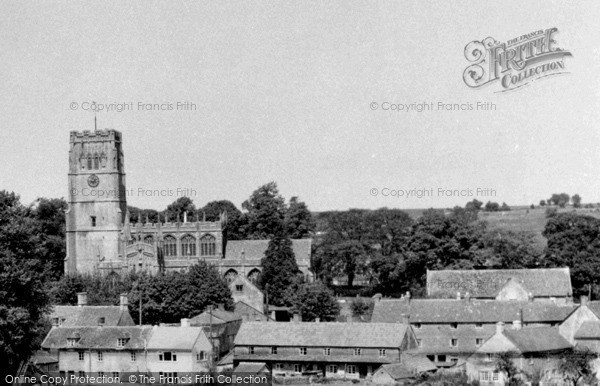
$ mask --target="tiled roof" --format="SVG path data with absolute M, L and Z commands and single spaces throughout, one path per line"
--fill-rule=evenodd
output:
M 37 350 L 31 360 L 33 364 L 40 365 L 54 363 L 58 363 L 58 359 L 47 352 L 42 350 Z
M 542 352 L 559 350 L 573 347 L 559 332 L 558 328 L 548 327 L 536 327 L 534 328 L 523 328 L 519 330 L 505 330 L 504 335 L 523 353 Z
M 530 293 L 535 297 L 572 297 L 572 289 L 569 268 L 549 268 L 547 269 L 518 269 L 496 270 L 453 270 L 427 271 L 427 293 L 429 297 L 455 297 L 457 292 L 469 292 L 472 297 L 494 298 L 502 287 L 511 279 L 519 283 Z
M 234 321 L 241 320 L 241 317 L 232 312 L 230 312 L 218 309 L 214 309 L 212 312 L 212 324 L 221 324 Z M 211 312 L 205 310 L 204 312 L 190 319 L 190 323 L 197 326 L 208 325 L 211 323 Z
M 401 322 L 403 314 L 409 316 L 410 323 L 495 323 L 499 321 L 510 322 L 517 320 L 520 310 L 522 310 L 523 322 L 528 323 L 551 322 L 562 322 L 578 305 L 558 305 L 551 302 L 510 301 L 450 299 L 412 299 L 408 300 L 394 299 L 385 299 L 375 302 L 371 322 L 390 323 Z
M 407 366 L 403 363 L 392 363 L 388 364 L 381 365 L 381 370 L 386 372 L 395 380 L 408 379 L 416 377 L 416 372 L 412 369 Z
M 145 344 L 152 330 L 151 326 L 116 327 L 107 326 L 103 327 L 68 327 L 52 328 L 41 345 L 45 349 L 75 348 L 98 349 L 143 349 Z M 128 339 L 124 347 L 118 347 L 118 338 L 123 338 Z M 68 342 L 68 338 L 79 338 L 74 346 L 70 346 Z
M 262 259 L 267 249 L 270 240 L 232 240 L 227 242 L 225 255 L 225 259 L 240 259 L 243 251 L 246 259 Z M 296 260 L 305 261 L 310 261 L 311 249 L 312 239 L 292 239 L 292 246 Z
M 295 346 L 318 347 L 366 347 L 399 348 L 403 341 L 407 332 L 407 326 L 402 324 L 380 323 L 312 323 L 292 322 L 288 323 L 266 322 L 244 322 L 241 327 L 235 339 L 235 345 L 272 346 Z
M 585 321 L 580 327 L 577 331 L 575 335 L 575 339 L 600 339 L 600 321 Z
M 234 351 L 232 350 L 224 356 L 218 363 L 219 366 L 233 365 L 234 355 Z
M 421 328 L 413 328 L 416 338 L 421 341 L 421 346 L 410 350 L 408 354 L 418 354 L 422 355 L 429 354 L 446 354 L 450 355 L 455 354 L 474 353 L 478 348 L 477 339 L 482 339 L 483 343 L 495 334 L 495 326 L 485 326 L 488 328 L 477 328 L 473 326 L 461 326 L 457 329 L 452 329 L 446 326 L 423 325 Z M 457 346 L 451 346 L 451 339 L 457 339 Z
M 191 350 L 199 337 L 208 340 L 202 327 L 178 327 L 154 326 L 152 332 L 151 336 L 148 342 L 147 348 L 153 350 L 158 350 L 162 349 L 167 350 Z
M 234 373 L 238 373 L 257 374 L 263 371 L 267 372 L 266 368 L 266 363 L 264 362 L 240 362 L 238 366 L 235 368 Z
M 120 306 L 54 306 L 53 311 L 50 315 L 50 318 L 58 318 L 65 321 L 60 325 L 63 327 L 88 326 L 97 326 L 100 318 L 105 318 L 104 322 L 104 326 L 134 326 L 135 324 L 128 311 L 121 310 Z
M 600 318 L 600 301 L 588 301 L 586 304 L 589 309 Z

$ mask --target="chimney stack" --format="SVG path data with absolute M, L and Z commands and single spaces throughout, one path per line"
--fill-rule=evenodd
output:
M 186 318 L 182 318 L 181 321 L 181 327 L 190 327 L 190 319 Z
M 504 322 L 497 322 L 496 325 L 496 333 L 498 334 L 502 334 L 504 331 Z
M 520 330 L 522 327 L 522 322 L 520 320 L 517 320 L 513 321 L 513 329 L 516 330 Z
M 81 307 L 86 306 L 87 304 L 87 293 L 85 292 L 79 292 L 81 293 L 77 293 L 78 301 L 78 306 Z
M 470 292 L 466 292 L 464 299 L 468 302 L 470 302 L 471 298 L 470 294 L 468 293 Z
M 529 302 L 533 302 L 534 298 L 533 294 L 530 291 L 528 294 L 528 300 Z
M 461 299 L 461 294 L 459 290 L 456 294 L 456 299 L 459 300 Z
M 319 323 L 320 322 L 320 318 L 316 317 L 318 318 L 315 318 L 315 323 Z
M 120 296 L 120 310 L 123 311 L 127 311 L 128 309 L 128 300 L 127 293 L 122 293 Z
M 216 308 L 222 311 L 225 311 L 224 303 L 219 303 L 216 306 L 218 307 Z
M 588 296 L 581 296 L 580 299 L 580 306 L 586 306 L 588 301 Z
M 402 324 L 407 325 L 408 327 L 409 321 L 409 315 L 407 314 L 402 314 L 401 316 Z
M 301 318 L 300 314 L 296 313 L 294 313 L 293 316 L 293 322 L 297 323 L 302 321 Z

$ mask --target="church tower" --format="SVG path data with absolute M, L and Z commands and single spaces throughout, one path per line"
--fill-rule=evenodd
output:
M 97 131 L 71 132 L 70 137 L 68 188 L 68 209 L 66 213 L 66 221 L 67 255 L 65 261 L 65 273 L 90 273 L 96 271 L 101 265 L 105 267 L 119 267 L 122 263 L 120 236 L 126 212 L 126 200 L 124 162 L 121 139 L 121 133 L 115 130 L 95 130 Z

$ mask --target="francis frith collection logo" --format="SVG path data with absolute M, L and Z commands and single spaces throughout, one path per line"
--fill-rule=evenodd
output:
M 518 89 L 538 79 L 566 73 L 564 57 L 572 55 L 569 51 L 559 48 L 554 38 L 558 31 L 557 27 L 535 31 L 512 39 L 502 43 L 491 37 L 478 41 L 472 41 L 466 45 L 464 55 L 471 64 L 464 70 L 463 79 L 467 86 L 474 88 L 479 88 L 483 86 L 498 83 L 501 87 L 500 92 Z

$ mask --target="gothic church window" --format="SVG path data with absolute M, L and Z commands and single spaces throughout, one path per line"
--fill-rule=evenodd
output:
M 144 237 L 144 243 L 153 245 L 154 240 L 152 235 L 148 235 Z
M 196 240 L 193 236 L 189 235 L 185 235 L 181 240 L 182 254 L 184 256 L 196 256 Z
M 214 256 L 216 253 L 216 239 L 214 236 L 210 235 L 207 234 L 201 238 L 201 256 Z
M 175 237 L 169 235 L 164 237 L 164 255 L 167 256 L 177 256 L 177 241 Z

